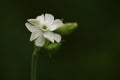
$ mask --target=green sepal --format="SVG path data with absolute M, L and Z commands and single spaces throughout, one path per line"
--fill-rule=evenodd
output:
M 67 35 L 73 32 L 78 26 L 78 24 L 76 23 L 67 23 L 65 24 L 56 30 L 55 32 L 62 35 Z

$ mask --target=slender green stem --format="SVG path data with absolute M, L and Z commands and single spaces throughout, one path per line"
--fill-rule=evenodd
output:
M 36 80 L 36 75 L 37 71 L 36 73 L 37 69 L 37 59 L 38 55 L 37 57 L 39 49 L 40 48 L 35 47 L 35 48 L 32 55 L 31 68 L 31 80 Z

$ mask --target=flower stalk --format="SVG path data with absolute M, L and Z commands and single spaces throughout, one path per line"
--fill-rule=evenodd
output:
M 35 47 L 32 55 L 31 66 L 31 80 L 36 80 L 37 74 L 36 76 L 37 72 L 37 63 L 38 53 L 40 49 L 37 47 Z

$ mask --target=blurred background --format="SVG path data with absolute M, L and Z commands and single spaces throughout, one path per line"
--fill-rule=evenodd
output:
M 26 20 L 30 18 L 34 18 L 39 15 L 43 13 L 49 13 L 54 14 L 55 18 L 59 18 L 64 19 L 64 22 L 78 22 L 79 26 L 79 28 L 70 35 L 66 37 L 64 42 L 62 46 L 59 51 L 55 54 L 54 53 L 52 57 L 51 60 L 47 54 L 46 54 L 42 56 L 39 56 L 38 65 L 38 69 L 37 80 L 120 80 L 120 44 L 120 8 L 119 1 L 117 0 L 1 0 L 0 3 L 0 80 L 30 80 L 30 71 L 31 57 L 33 49 L 33 43 L 29 42 L 30 33 L 26 28 L 24 24 L 25 24 Z

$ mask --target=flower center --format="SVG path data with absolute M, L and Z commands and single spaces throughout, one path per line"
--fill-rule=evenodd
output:
M 43 25 L 42 28 L 43 31 L 47 31 L 47 28 L 49 28 L 45 25 Z
M 43 29 L 47 29 L 47 26 L 43 25 L 45 26 L 42 26 Z

